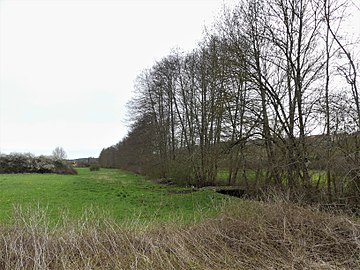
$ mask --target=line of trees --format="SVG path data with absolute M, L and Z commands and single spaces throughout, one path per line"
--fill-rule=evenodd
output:
M 325 172 L 329 200 L 335 195 L 343 194 L 345 190 L 360 193 L 360 132 L 360 112 L 358 75 L 359 59 L 354 50 L 355 46 L 347 41 L 341 27 L 349 7 L 347 0 L 242 0 L 235 8 L 226 10 L 193 51 L 185 53 L 175 50 L 138 76 L 135 87 L 136 95 L 129 105 L 133 123 L 128 136 L 114 146 L 103 150 L 100 156 L 101 166 L 125 168 L 155 177 L 170 178 L 174 181 L 190 183 L 200 186 L 216 184 L 219 173 L 226 171 L 228 184 L 235 184 L 240 178 L 244 186 L 274 185 L 294 190 L 301 189 L 310 190 L 321 185 L 322 178 L 314 182 L 314 172 Z

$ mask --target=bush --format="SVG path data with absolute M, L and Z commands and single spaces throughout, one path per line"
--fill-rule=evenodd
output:
M 91 172 L 92 171 L 99 171 L 100 170 L 100 166 L 97 164 L 91 164 L 89 168 Z
M 175 183 L 180 185 L 195 184 L 194 178 L 192 170 L 192 166 L 191 161 L 184 158 L 185 159 L 174 161 L 172 161 L 169 165 L 169 176 Z
M 17 173 L 45 173 L 68 174 L 78 174 L 66 161 L 45 156 L 39 156 L 37 157 L 31 154 L 13 153 L 9 155 L 0 154 L 0 173 L 10 173 L 8 174 Z

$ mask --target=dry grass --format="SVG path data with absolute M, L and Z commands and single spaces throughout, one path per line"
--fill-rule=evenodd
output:
M 31 214 L 20 209 L 16 209 L 13 225 L 1 228 L 0 251 L 0 269 L 7 269 L 353 269 L 360 268 L 360 222 L 345 216 L 326 214 L 298 207 L 285 203 L 267 203 L 243 201 L 235 209 L 227 209 L 220 217 L 190 225 L 169 224 L 154 226 L 139 224 L 135 220 L 126 224 L 117 224 L 106 219 L 94 219 L 91 215 L 84 218 L 76 224 L 68 224 L 65 217 L 61 224 L 52 228 L 48 224 L 45 211 L 39 209 L 33 210 Z

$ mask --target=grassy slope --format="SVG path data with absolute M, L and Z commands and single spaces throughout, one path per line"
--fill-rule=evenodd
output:
M 182 193 L 183 189 L 158 185 L 145 180 L 141 177 L 123 171 L 103 169 L 97 172 L 91 172 L 87 169 L 79 169 L 78 175 L 28 174 L 0 175 L 0 222 L 4 223 L 11 218 L 14 204 L 23 208 L 34 207 L 46 208 L 51 219 L 55 220 L 65 212 L 72 219 L 80 217 L 85 210 L 108 215 L 118 221 L 140 216 L 140 219 L 155 219 L 166 220 L 174 217 L 181 217 L 188 220 L 202 216 L 211 215 L 217 212 L 214 207 L 223 203 L 223 196 L 212 192 L 200 192 Z

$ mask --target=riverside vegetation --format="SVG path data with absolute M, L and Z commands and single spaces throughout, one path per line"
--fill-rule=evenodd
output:
M 0 269 L 355 269 L 360 267 L 360 223 L 358 219 L 339 214 L 319 212 L 316 208 L 310 209 L 299 207 L 278 196 L 269 196 L 266 202 L 253 201 L 225 196 L 209 191 L 191 192 L 191 189 L 160 185 L 146 180 L 139 176 L 119 170 L 108 169 L 92 172 L 84 168 L 78 170 L 78 175 L 30 174 L 0 175 L 1 190 L 0 261 Z
M 122 168 L 157 178 L 171 178 L 173 182 L 192 184 L 199 187 L 217 184 L 219 172 L 225 172 L 227 185 L 241 184 L 251 189 L 261 190 L 276 187 L 294 194 L 302 192 L 311 199 L 320 197 L 328 203 L 342 203 L 345 199 L 357 208 L 360 204 L 360 132 L 359 43 L 351 34 L 346 32 L 347 17 L 358 7 L 345 0 L 241 0 L 232 8 L 225 7 L 212 26 L 207 27 L 200 42 L 190 51 L 173 50 L 167 55 L 139 74 L 135 82 L 135 94 L 128 107 L 131 123 L 128 134 L 115 145 L 103 149 L 99 158 L 101 166 Z M 312 174 L 324 174 L 314 182 Z M 251 181 L 249 174 L 255 174 L 256 181 Z

